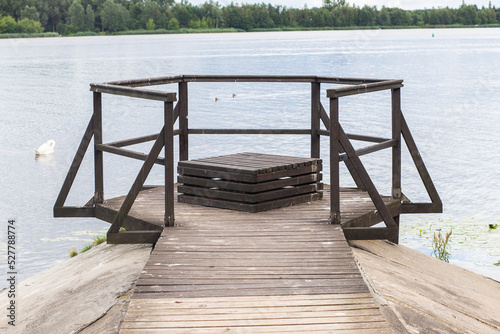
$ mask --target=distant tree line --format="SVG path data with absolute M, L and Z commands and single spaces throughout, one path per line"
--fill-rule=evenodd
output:
M 397 8 L 366 6 L 361 7 L 349 4 L 344 0 L 324 0 L 322 7 L 296 9 L 278 5 L 264 4 L 232 4 L 225 6 L 210 0 L 201 5 L 192 5 L 186 0 L 178 2 L 171 0 L 0 0 L 0 33 L 25 32 L 29 33 L 45 31 L 69 35 L 84 31 L 99 32 L 112 32 L 128 30 L 154 29 L 177 30 L 181 28 L 203 29 L 234 28 L 248 31 L 254 29 L 342 27 L 391 26 L 435 26 L 459 24 L 463 25 L 494 24 L 500 23 L 500 10 L 491 5 L 481 8 L 463 3 L 459 8 L 436 8 L 421 10 L 404 10 Z

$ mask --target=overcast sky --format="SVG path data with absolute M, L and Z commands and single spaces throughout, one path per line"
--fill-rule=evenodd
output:
M 357 1 L 346 1 L 349 3 L 361 7 L 365 5 L 376 6 L 380 9 L 384 5 L 387 7 L 396 7 L 404 9 L 417 9 L 445 7 L 458 8 L 462 4 L 462 0 L 390 0 L 386 1 L 374 0 L 359 0 Z M 281 5 L 296 8 L 303 8 L 305 3 L 309 8 L 322 6 L 322 0 L 245 0 L 241 1 L 221 0 L 214 0 L 214 2 L 218 2 L 222 5 L 227 5 L 232 2 L 240 4 L 247 3 L 252 4 L 264 2 L 265 4 L 270 3 L 274 5 Z M 466 0 L 465 4 L 475 4 L 480 8 L 483 6 L 488 7 L 489 0 Z M 188 0 L 191 4 L 196 5 L 204 3 L 207 0 Z M 500 0 L 492 0 L 491 2 L 494 7 L 500 7 Z

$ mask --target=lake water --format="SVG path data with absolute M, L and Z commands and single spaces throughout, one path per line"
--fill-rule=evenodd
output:
M 0 266 L 1 282 L 5 282 L 7 227 L 8 219 L 16 219 L 18 271 L 22 280 L 65 259 L 71 248 L 81 249 L 96 234 L 105 233 L 109 224 L 93 219 L 52 217 L 52 207 L 92 112 L 92 95 L 89 91 L 89 83 L 180 74 L 238 74 L 313 75 L 403 79 L 402 109 L 444 204 L 444 214 L 402 216 L 401 243 L 428 254 L 432 251 L 432 236 L 435 231 L 453 229 L 451 240 L 451 262 L 500 281 L 500 243 L 500 229 L 489 229 L 488 224 L 500 224 L 500 29 L 406 30 L 342 31 L 167 35 L 0 40 Z M 215 85 L 198 83 L 190 85 L 190 127 L 259 127 L 306 128 L 309 123 L 309 84 L 259 84 L 237 83 Z M 109 141 L 159 132 L 162 119 L 162 103 L 106 96 L 103 100 L 104 116 L 104 140 Z M 308 136 L 190 136 L 190 158 L 245 151 L 255 151 L 308 156 Z M 349 97 L 340 100 L 341 121 L 347 131 L 389 137 L 390 111 L 389 93 L 382 92 L 360 97 Z M 120 157 L 105 155 L 105 194 L 106 198 L 126 194 L 141 163 Z M 390 151 L 382 151 L 363 159 L 379 190 L 387 195 L 390 190 Z M 93 195 L 93 159 L 86 157 L 67 204 L 82 205 Z M 407 153 L 403 157 L 403 191 L 412 200 L 426 200 L 425 192 Z M 56 139 L 56 153 L 50 157 L 36 159 L 33 149 L 50 139 Z M 155 167 L 147 184 L 163 183 L 162 169 Z M 322 158 L 328 162 L 328 142 L 322 140 Z M 341 181 L 344 186 L 352 184 L 344 170 Z M 322 89 L 323 103 L 328 109 L 324 90 L 332 86 L 323 85 Z M 328 183 L 328 168 L 324 174 Z

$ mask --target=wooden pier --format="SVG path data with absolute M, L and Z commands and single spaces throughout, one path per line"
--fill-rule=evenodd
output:
M 124 321 L 120 333 L 329 333 L 390 333 L 389 328 L 358 269 L 340 226 L 329 224 L 329 189 L 325 189 L 322 200 L 256 213 L 234 211 L 176 202 L 176 226 L 163 231 L 138 281 Z M 155 225 L 163 223 L 164 187 L 142 190 L 129 214 L 135 219 L 149 221 Z M 346 224 L 361 219 L 368 223 L 373 217 L 374 206 L 366 192 L 352 189 L 341 189 L 341 210 Z M 102 206 L 117 213 L 124 197 L 109 200 Z M 401 210 L 401 203 L 385 196 L 384 203 L 394 212 Z
M 121 333 L 296 333 L 313 332 L 388 333 L 389 328 L 362 277 L 346 240 L 385 239 L 398 243 L 400 214 L 442 212 L 442 204 L 401 110 L 401 80 L 365 79 L 311 76 L 176 76 L 91 84 L 94 102 L 93 113 L 54 207 L 55 217 L 95 217 L 111 223 L 107 236 L 108 243 L 154 243 L 155 248 L 139 279 L 127 314 L 121 329 Z M 193 129 L 188 126 L 188 85 L 198 82 L 261 82 L 309 84 L 311 94 L 311 125 L 304 129 Z M 310 158 L 267 156 L 261 152 L 189 160 L 189 136 L 206 134 L 273 135 L 306 135 L 310 137 Z M 163 127 L 159 133 L 103 144 L 102 94 L 109 94 L 162 102 Z M 391 138 L 376 137 L 368 134 L 345 133 L 339 121 L 339 99 L 343 97 L 389 90 L 391 102 Z M 122 197 L 104 199 L 104 152 L 144 161 L 128 193 Z M 76 207 L 64 205 L 92 138 L 94 153 L 94 193 L 86 205 Z M 407 148 L 430 199 L 429 203 L 412 203 L 403 193 L 401 185 L 401 150 L 404 143 Z M 390 148 L 392 155 L 388 163 L 393 183 L 387 197 L 376 188 L 359 156 Z M 330 187 L 321 185 L 321 136 L 329 137 Z M 144 186 L 153 164 L 164 165 L 165 185 Z M 339 178 L 339 163 L 345 164 L 356 185 L 353 189 L 342 188 Z M 154 141 L 149 153 L 134 151 L 124 147 Z M 329 102 L 328 113 L 321 102 L 321 85 L 331 85 L 325 92 Z M 177 92 L 149 89 L 153 85 L 177 85 Z M 174 137 L 179 139 L 179 165 L 174 166 Z M 352 141 L 370 143 L 363 148 L 355 149 Z M 175 186 L 176 166 L 179 174 L 179 186 Z M 158 156 L 164 148 L 165 157 Z

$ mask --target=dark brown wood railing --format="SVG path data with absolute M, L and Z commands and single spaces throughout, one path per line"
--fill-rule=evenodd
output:
M 341 224 L 340 200 L 339 163 L 344 162 L 357 186 L 369 194 L 385 226 L 380 228 L 365 226 L 342 226 L 347 239 L 387 239 L 398 242 L 399 213 L 442 212 L 442 203 L 427 170 L 401 111 L 401 96 L 402 80 L 390 80 L 310 76 L 283 76 L 183 75 L 112 82 L 100 84 L 91 84 L 94 100 L 93 114 L 54 206 L 54 217 L 95 217 L 95 207 L 104 201 L 103 172 L 103 152 L 145 161 L 125 199 L 108 232 L 108 243 L 155 242 L 159 236 L 160 231 L 120 231 L 127 216 L 153 165 L 158 164 L 165 166 L 165 226 L 174 226 L 174 136 L 179 136 L 179 161 L 189 160 L 189 136 L 200 134 L 237 134 L 310 135 L 310 157 L 321 158 L 320 136 L 330 137 L 330 180 L 331 184 L 330 223 Z M 311 124 L 307 129 L 194 129 L 188 127 L 188 84 L 198 82 L 250 82 L 311 83 Z M 163 102 L 164 124 L 159 133 L 103 144 L 102 140 L 102 93 Z M 384 90 L 391 90 L 392 120 L 392 138 L 383 138 L 360 134 L 346 134 L 339 122 L 339 99 L 348 96 L 377 92 Z M 395 215 L 388 210 L 359 157 L 388 148 L 392 148 L 392 197 L 402 201 L 402 210 Z M 70 207 L 64 205 L 78 170 L 92 138 L 94 139 L 95 192 L 91 200 L 84 207 Z M 431 203 L 410 203 L 401 191 L 401 137 L 404 140 L 430 198 Z M 327 112 L 321 102 L 321 84 L 340 84 L 344 86 L 326 89 L 326 95 L 329 100 L 329 111 Z M 151 151 L 147 154 L 123 148 L 132 145 L 154 141 Z M 178 92 L 168 92 L 149 89 L 150 85 L 178 84 Z M 373 144 L 357 150 L 352 146 L 351 140 L 367 142 Z M 158 156 L 165 147 L 165 157 Z M 178 119 L 178 129 L 173 128 Z

